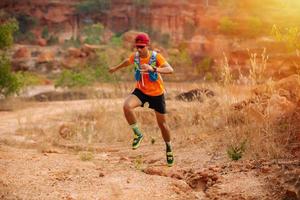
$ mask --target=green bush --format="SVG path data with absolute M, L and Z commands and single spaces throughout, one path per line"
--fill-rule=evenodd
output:
M 63 47 L 65 48 L 74 47 L 79 48 L 81 46 L 81 42 L 80 42 L 79 38 L 75 39 L 72 37 L 71 39 L 67 40 L 64 41 Z
M 231 34 L 235 33 L 237 28 L 237 24 L 227 17 L 223 17 L 223 19 L 222 17 L 219 23 L 219 29 L 222 33 L 227 34 Z
M 94 80 L 108 82 L 113 80 L 112 77 L 108 71 L 109 62 L 109 58 L 106 52 L 99 52 L 97 53 L 97 57 L 96 59 L 89 62 L 88 65 L 88 69 L 89 67 L 92 71 L 90 72 L 93 74 Z
M 196 66 L 196 70 L 198 74 L 205 73 L 210 71 L 213 63 L 213 59 L 209 57 L 206 57 Z
M 82 72 L 69 70 L 64 70 L 55 83 L 55 87 L 67 87 L 71 88 L 76 87 L 81 87 L 89 85 L 93 82 L 92 78 L 89 73 L 85 72 L 87 71 Z
M 19 91 L 21 87 L 21 85 L 16 76 L 11 70 L 11 64 L 9 59 L 7 58 L 6 53 L 6 48 L 10 47 L 13 43 L 13 35 L 18 29 L 18 23 L 14 20 L 10 20 L 0 25 L 0 51 L 1 55 L 0 62 L 0 96 L 2 96 L 6 97 L 10 95 Z
M 3 55 L 2 54 L 2 58 L 0 60 L 0 96 L 2 96 L 6 97 L 19 91 L 21 87 L 21 83 L 19 81 L 17 77 L 11 70 L 11 65 L 9 60 Z
M 13 20 L 11 20 L 1 24 L 0 25 L 0 49 L 3 49 L 9 47 L 13 44 L 13 39 L 14 41 L 13 35 L 18 29 L 18 25 L 17 21 Z
M 122 37 L 117 35 L 114 35 L 111 39 L 110 43 L 114 46 L 117 47 L 121 47 L 122 45 Z
M 113 80 L 108 71 L 108 58 L 106 54 L 102 52 L 98 54 L 97 59 L 90 61 L 84 69 L 80 71 L 72 70 L 64 70 L 62 73 L 55 82 L 55 87 L 70 87 L 68 88 L 79 87 L 88 86 L 92 84 L 97 81 L 106 82 L 112 81 Z
M 96 24 L 94 24 L 85 26 L 82 32 L 83 36 L 87 37 L 86 38 L 84 42 L 88 44 L 100 44 L 101 40 L 100 38 L 103 33 L 104 29 L 104 26 L 102 24 L 98 23 Z
M 211 72 L 207 72 L 204 77 L 204 80 L 209 81 L 210 81 L 214 80 L 214 76 L 213 75 Z
M 181 49 L 183 50 L 180 50 L 178 54 L 172 55 L 170 57 L 170 62 L 172 65 L 173 66 L 184 67 L 188 67 L 192 65 L 192 59 L 187 50 L 185 49 Z
M 283 30 L 283 28 L 281 28 L 275 25 L 273 25 L 271 33 L 272 36 L 278 41 L 284 42 L 289 50 L 292 51 L 296 50 L 296 49 L 300 50 L 300 29 L 297 27 L 289 27 Z
M 229 158 L 231 158 L 231 160 L 236 160 L 234 161 L 241 159 L 246 149 L 246 140 L 244 140 L 241 144 L 237 145 L 230 145 L 227 150 L 227 155 L 228 153 Z
M 35 74 L 28 72 L 18 72 L 15 74 L 18 80 L 18 81 L 22 87 L 26 87 L 34 85 L 38 85 L 42 83 L 42 78 Z

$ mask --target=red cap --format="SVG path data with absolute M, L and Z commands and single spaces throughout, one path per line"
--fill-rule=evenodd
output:
M 145 46 L 149 44 L 150 43 L 150 39 L 148 35 L 149 34 L 143 33 L 141 33 L 137 35 L 135 39 L 135 45 L 141 46 Z

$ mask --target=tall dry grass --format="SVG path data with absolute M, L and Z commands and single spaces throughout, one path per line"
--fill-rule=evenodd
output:
M 198 85 L 197 87 L 205 87 L 215 91 L 217 95 L 215 97 L 206 99 L 202 102 L 182 102 L 174 100 L 168 100 L 168 123 L 170 127 L 174 143 L 181 148 L 185 148 L 191 144 L 195 145 L 199 145 L 199 148 L 208 148 L 208 151 L 215 151 L 220 154 L 225 155 L 229 146 L 239 146 L 242 142 L 246 141 L 246 149 L 244 157 L 249 158 L 278 158 L 287 156 L 286 148 L 288 144 L 282 131 L 285 125 L 286 130 L 291 129 L 291 125 L 288 120 L 284 125 L 271 122 L 268 117 L 268 113 L 264 113 L 265 102 L 259 100 L 243 109 L 235 109 L 233 105 L 250 98 L 249 88 L 245 87 L 228 85 L 226 87 L 218 85 Z M 112 99 L 105 103 L 100 100 L 86 103 L 91 105 L 86 109 L 82 111 L 71 111 L 66 110 L 61 116 L 57 116 L 55 123 L 44 126 L 39 126 L 29 118 L 19 124 L 20 127 L 17 133 L 37 142 L 41 151 L 46 151 L 54 147 L 58 147 L 67 150 L 75 150 L 76 152 L 87 151 L 93 152 L 105 148 L 109 149 L 120 146 L 130 146 L 133 135 L 123 115 L 122 108 L 122 100 L 118 99 Z M 150 144 L 154 140 L 159 142 L 163 141 L 152 110 L 145 108 L 137 108 L 135 112 L 140 126 L 145 134 L 145 144 Z
M 260 61 L 258 61 L 257 54 L 255 53 L 250 53 L 249 50 L 248 50 L 250 58 L 250 64 L 249 77 L 253 85 L 254 84 L 260 84 L 264 82 L 265 81 L 265 77 L 264 77 L 267 64 L 269 57 L 266 52 L 266 50 L 264 47 L 263 51 L 260 56 Z
M 269 110 L 265 108 L 271 103 L 270 97 L 274 95 L 281 95 L 273 87 L 275 82 L 265 77 L 266 66 L 269 58 L 264 48 L 258 60 L 257 54 L 249 54 L 249 59 L 250 63 L 249 70 L 249 75 L 246 79 L 250 80 L 245 87 L 252 88 L 252 86 L 263 85 L 265 89 L 264 94 L 248 96 L 240 98 L 245 100 L 244 102 L 240 100 L 240 105 L 244 108 L 240 109 L 235 109 L 234 105 L 239 102 L 239 101 L 232 101 L 232 84 L 235 83 L 232 77 L 229 64 L 225 55 L 222 68 L 221 79 L 223 93 L 221 103 L 218 105 L 222 108 L 220 111 L 215 117 L 224 119 L 224 124 L 218 128 L 223 138 L 222 144 L 226 144 L 230 146 L 237 147 L 246 142 L 246 156 L 253 158 L 277 158 L 289 156 L 291 154 L 288 150 L 292 140 L 297 131 L 295 120 L 296 119 L 295 115 L 299 115 L 299 111 L 295 111 L 284 116 L 280 116 L 275 122 L 272 116 L 273 110 Z M 242 95 L 246 91 L 241 88 L 240 95 Z M 214 125 L 212 124 L 207 127 Z

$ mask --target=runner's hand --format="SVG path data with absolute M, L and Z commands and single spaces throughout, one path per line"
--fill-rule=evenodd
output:
M 113 67 L 111 67 L 110 69 L 109 67 L 109 72 L 111 73 L 115 73 L 113 72 L 117 71 L 117 68 Z
M 153 67 L 148 64 L 144 64 L 142 65 L 141 66 L 141 71 L 146 71 L 144 72 L 149 71 L 154 71 Z

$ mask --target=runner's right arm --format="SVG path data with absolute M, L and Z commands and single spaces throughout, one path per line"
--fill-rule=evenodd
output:
M 126 67 L 132 64 L 129 60 L 130 59 L 125 59 L 123 62 L 118 65 L 114 67 L 109 68 L 109 72 L 112 73 L 113 73 L 118 70 L 124 67 Z

